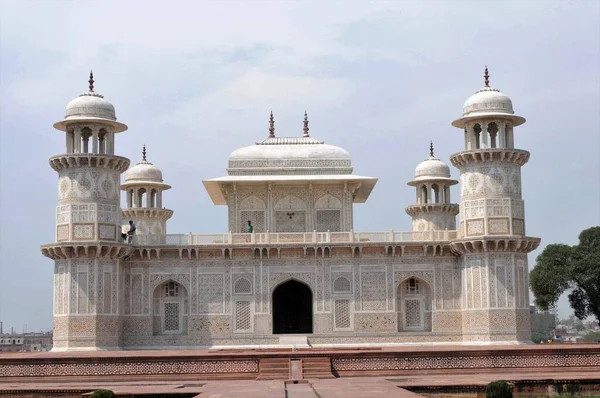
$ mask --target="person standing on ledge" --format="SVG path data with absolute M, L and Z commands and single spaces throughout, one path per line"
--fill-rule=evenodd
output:
M 253 229 L 254 229 L 252 225 L 250 219 L 248 222 L 247 228 L 247 232 L 249 233 L 253 233 Z
M 133 221 L 131 219 L 129 222 L 130 226 L 130 230 L 127 232 L 128 238 L 128 243 L 131 243 L 132 241 L 132 236 L 135 235 L 136 227 Z

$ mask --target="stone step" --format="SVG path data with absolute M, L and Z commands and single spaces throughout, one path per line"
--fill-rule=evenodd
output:
M 260 358 L 259 361 L 259 374 L 256 380 L 285 380 L 289 379 L 290 375 L 290 363 L 288 358 Z
M 316 378 L 335 378 L 332 372 L 331 361 L 330 357 L 310 357 L 308 358 L 304 358 L 302 363 L 303 371 L 303 379 Z

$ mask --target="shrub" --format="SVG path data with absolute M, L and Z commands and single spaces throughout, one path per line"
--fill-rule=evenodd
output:
M 486 398 L 513 398 L 512 390 L 511 386 L 505 381 L 495 381 L 490 383 L 486 387 L 485 394 L 486 392 Z
M 108 390 L 95 390 L 91 397 L 94 398 L 115 398 L 115 394 L 112 391 Z

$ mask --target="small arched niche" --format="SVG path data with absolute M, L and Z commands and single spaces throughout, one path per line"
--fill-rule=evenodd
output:
M 398 325 L 398 331 L 431 331 L 432 319 L 432 290 L 430 285 L 422 279 L 415 277 L 410 277 L 399 284 L 397 290 L 397 303 Z
M 154 335 L 182 335 L 187 334 L 188 316 L 188 293 L 186 288 L 181 284 L 172 280 L 168 280 L 155 288 L 153 293 Z

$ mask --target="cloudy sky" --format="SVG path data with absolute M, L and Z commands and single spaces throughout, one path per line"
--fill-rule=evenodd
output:
M 426 157 L 430 139 L 434 141 L 437 156 L 449 163 L 449 155 L 463 149 L 463 133 L 449 124 L 461 115 L 463 101 L 483 85 L 483 67 L 489 65 L 492 85 L 511 97 L 517 112 L 529 121 L 515 130 L 515 146 L 531 151 L 530 162 L 523 168 L 523 195 L 526 202 L 527 234 L 542 237 L 543 245 L 556 242 L 575 243 L 580 230 L 600 224 L 600 2 L 593 0 L 536 1 L 259 1 L 215 2 L 0 1 L 0 217 L 0 317 L 5 326 L 31 330 L 52 328 L 52 261 L 40 255 L 40 245 L 54 241 L 57 175 L 48 165 L 48 157 L 64 152 L 64 135 L 51 126 L 63 117 L 66 103 L 87 89 L 88 70 L 94 69 L 97 90 L 115 105 L 118 119 L 130 128 L 116 139 L 116 152 L 138 162 L 144 142 L 147 146 L 149 160 L 162 169 L 165 181 L 174 187 L 165 194 L 164 205 L 175 212 L 168 225 L 171 233 L 226 232 L 226 208 L 213 206 L 200 181 L 224 175 L 229 152 L 267 137 L 269 110 L 274 111 L 278 136 L 300 136 L 304 109 L 308 111 L 312 136 L 349 150 L 357 174 L 380 177 L 368 203 L 355 206 L 357 230 L 410 230 L 411 223 L 403 208 L 414 201 L 413 189 L 407 186 L 416 165 Z M 562 314 L 568 314 L 568 305 L 562 300 Z M 530 255 L 531 268 L 539 250 Z

